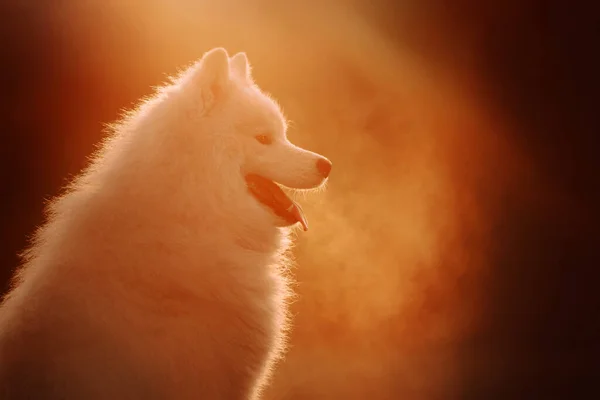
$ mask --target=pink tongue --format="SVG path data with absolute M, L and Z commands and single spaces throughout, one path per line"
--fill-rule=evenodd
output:
M 292 215 L 294 219 L 295 222 L 299 222 L 302 226 L 304 231 L 308 231 L 308 224 L 302 209 L 299 204 L 293 201 L 292 200 L 293 206 L 292 210 Z
M 291 225 L 300 222 L 304 230 L 308 230 L 308 225 L 301 207 L 287 196 L 279 186 L 272 181 L 255 174 L 248 174 L 245 178 L 250 191 L 258 201 L 267 206 L 278 216 L 283 219 Z

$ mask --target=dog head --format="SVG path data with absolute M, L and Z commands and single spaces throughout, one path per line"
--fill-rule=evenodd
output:
M 286 133 L 287 127 L 285 118 L 278 104 L 260 89 L 253 81 L 248 60 L 244 53 L 238 53 L 230 58 L 224 49 L 218 48 L 207 52 L 193 69 L 187 78 L 192 80 L 191 84 L 199 94 L 201 111 L 198 115 L 207 122 L 203 134 L 210 135 L 223 151 L 221 163 L 228 168 L 233 167 L 246 182 L 250 193 L 260 202 L 267 206 L 282 219 L 290 224 L 300 222 L 307 228 L 298 205 L 286 196 L 277 184 L 296 189 L 310 189 L 322 185 L 328 178 L 332 165 L 328 159 L 320 155 L 295 145 L 288 140 Z

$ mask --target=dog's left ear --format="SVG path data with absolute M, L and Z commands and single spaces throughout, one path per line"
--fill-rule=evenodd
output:
M 251 72 L 249 62 L 245 53 L 244 52 L 240 52 L 236 54 L 231 58 L 231 65 L 233 69 L 237 71 L 238 74 L 243 77 L 250 82 L 251 78 Z
M 200 62 L 194 75 L 194 84 L 201 92 L 203 104 L 203 112 L 209 111 L 223 94 L 227 88 L 230 82 L 230 70 L 229 57 L 225 49 L 221 48 L 216 48 L 205 53 Z

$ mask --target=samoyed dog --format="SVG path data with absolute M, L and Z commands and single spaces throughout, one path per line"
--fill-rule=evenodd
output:
M 88 168 L 70 186 L 65 194 L 50 204 L 47 223 L 38 231 L 0 311 L 0 398 L 4 400 L 25 399 L 53 400 L 138 399 L 256 399 L 284 345 L 287 286 L 282 274 L 290 227 L 297 223 L 307 230 L 307 222 L 299 206 L 277 184 L 302 190 L 322 186 L 331 171 L 331 163 L 324 157 L 291 144 L 286 137 L 286 122 L 277 104 L 253 83 L 246 55 L 241 52 L 230 58 L 224 48 L 213 49 L 120 122 Z

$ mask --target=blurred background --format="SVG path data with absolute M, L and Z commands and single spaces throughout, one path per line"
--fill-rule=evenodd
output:
M 600 304 L 597 293 L 600 244 L 598 206 L 600 199 L 598 117 L 600 20 L 591 3 L 532 0 L 493 2 L 470 0 L 327 1 L 77 0 L 5 0 L 0 2 L 0 177 L 1 181 L 0 284 L 5 290 L 30 234 L 43 220 L 43 205 L 83 168 L 102 135 L 102 128 L 175 72 L 215 46 L 225 46 L 229 52 L 247 51 L 257 83 L 277 98 L 293 123 L 289 136 L 293 142 L 328 156 L 335 164 L 327 191 L 302 200 L 312 230 L 298 235 L 295 275 L 299 297 L 292 307 L 295 318 L 288 356 L 279 366 L 265 399 L 425 399 L 593 398 L 600 375 Z

